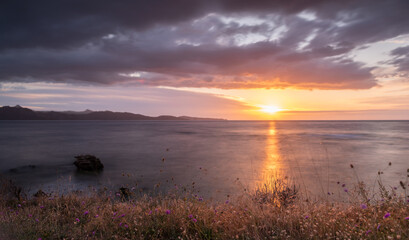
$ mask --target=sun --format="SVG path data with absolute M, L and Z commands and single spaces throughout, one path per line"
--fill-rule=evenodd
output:
M 283 109 L 282 109 L 276 106 L 266 105 L 259 105 L 260 109 L 258 110 L 260 111 L 271 114 L 275 114 L 276 113 L 285 110 Z

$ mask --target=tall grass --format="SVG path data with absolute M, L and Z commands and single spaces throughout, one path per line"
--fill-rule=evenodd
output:
M 136 197 L 127 197 L 128 193 L 121 191 L 113 195 L 106 192 L 95 191 L 91 193 L 83 194 L 78 192 L 65 195 L 47 196 L 41 193 L 38 197 L 26 198 L 10 181 L 3 181 L 0 200 L 0 230 L 10 239 L 409 239 L 409 205 L 405 193 L 408 182 L 402 184 L 400 189 L 388 189 L 379 182 L 378 198 L 369 198 L 368 188 L 361 182 L 345 193 L 349 196 L 349 202 L 336 202 L 313 200 L 300 197 L 298 189 L 285 179 L 272 178 L 269 182 L 259 186 L 256 190 L 226 202 L 215 202 L 207 201 L 185 192 L 170 192 L 166 194 L 152 196 L 148 195 L 140 195 Z

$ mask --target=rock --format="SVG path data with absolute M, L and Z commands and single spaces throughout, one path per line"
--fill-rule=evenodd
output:
M 44 198 L 49 196 L 45 193 L 45 192 L 40 189 L 40 190 L 37 191 L 33 196 L 37 198 Z
M 104 167 L 104 166 L 98 158 L 92 155 L 80 155 L 74 157 L 77 159 L 74 163 L 74 165 L 79 169 L 77 170 L 92 171 L 98 171 L 103 169 Z

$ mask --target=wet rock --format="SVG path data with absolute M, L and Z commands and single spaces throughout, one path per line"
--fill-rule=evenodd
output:
M 79 169 L 77 170 L 90 171 L 99 171 L 103 169 L 104 167 L 104 166 L 98 158 L 92 155 L 78 155 L 80 156 L 75 156 L 76 160 L 74 163 L 74 165 Z
M 37 191 L 33 196 L 37 198 L 44 198 L 49 196 L 45 193 L 45 192 L 40 189 L 40 190 Z

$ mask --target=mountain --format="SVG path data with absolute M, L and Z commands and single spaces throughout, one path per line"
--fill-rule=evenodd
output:
M 203 118 L 198 118 L 185 116 L 175 117 L 176 116 L 162 115 L 157 117 L 153 117 L 125 112 L 99 111 L 94 111 L 88 110 L 80 112 L 70 111 L 61 112 L 51 111 L 34 111 L 28 108 L 22 107 L 18 105 L 14 107 L 6 106 L 0 107 L 0 120 L 167 120 L 190 121 L 194 120 L 217 121 L 224 120 L 226 119 Z

